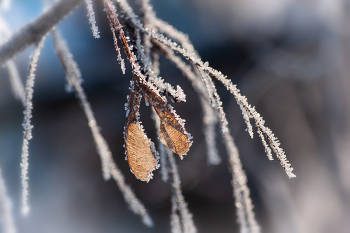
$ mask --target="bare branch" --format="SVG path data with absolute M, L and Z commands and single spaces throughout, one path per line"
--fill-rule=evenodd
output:
M 32 102 L 34 89 L 33 91 L 35 78 L 35 74 L 38 60 L 40 55 L 41 49 L 43 46 L 45 40 L 45 36 L 40 39 L 40 40 L 36 45 L 31 60 L 29 68 L 29 73 L 26 84 L 25 93 L 25 99 L 24 121 L 22 125 L 24 129 L 23 133 L 24 133 L 23 141 L 21 159 L 22 157 L 21 168 L 21 172 L 22 194 L 22 212 L 25 216 L 29 212 L 28 197 L 28 186 L 29 188 L 28 179 L 28 171 L 29 163 L 28 165 L 29 149 L 29 141 L 32 137 L 32 130 L 33 126 L 31 125 L 32 111 L 33 106 Z
M 16 33 L 4 44 L 0 48 L 0 65 L 1 65 L 29 46 L 33 44 L 38 42 L 46 33 L 75 8 L 82 0 L 61 0 L 50 8 L 45 12 L 37 18 L 23 27 Z
M 180 177 L 177 165 L 173 154 L 171 150 L 167 148 L 166 149 L 170 165 L 173 181 L 172 185 L 173 189 L 173 198 L 176 200 L 181 218 L 181 222 L 182 228 L 184 233 L 196 233 L 197 231 L 196 227 L 195 227 L 191 212 L 190 212 L 188 208 L 188 204 L 186 202 L 182 193 Z

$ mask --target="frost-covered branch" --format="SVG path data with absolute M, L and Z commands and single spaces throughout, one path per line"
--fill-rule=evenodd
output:
M 53 5 L 46 11 L 36 19 L 24 26 L 16 33 L 5 43 L 0 47 L 0 65 L 12 58 L 18 53 L 22 51 L 29 46 L 33 44 L 38 42 L 45 34 L 61 20 L 73 10 L 82 0 L 61 0 Z
M 12 60 L 8 60 L 5 64 L 6 69 L 7 69 L 12 89 L 14 95 L 16 99 L 19 99 L 22 103 L 24 106 L 24 100 L 25 96 L 24 91 L 24 87 L 22 82 L 16 65 L 14 61 Z M 5 42 L 11 36 L 11 32 L 9 26 L 8 26 L 6 21 L 0 16 L 0 42 L 1 44 Z M 0 10 L 3 10 L 3 4 L 0 4 Z M 4 1 L 0 3 L 4 3 L 6 1 Z
M 166 150 L 171 168 L 171 170 L 173 181 L 172 185 L 173 189 L 173 198 L 176 200 L 181 218 L 181 223 L 183 231 L 183 233 L 196 233 L 197 231 L 192 218 L 192 215 L 189 210 L 188 207 L 181 190 L 181 184 L 180 177 L 177 165 L 173 154 L 172 151 L 167 148 L 166 149 Z M 175 217 L 176 218 L 174 215 L 173 218 Z
M 203 116 L 204 134 L 207 147 L 208 164 L 215 165 L 220 163 L 221 159 L 217 152 L 215 137 L 216 139 L 215 127 L 218 121 L 216 112 L 214 112 L 218 110 L 213 109 L 210 105 L 210 98 L 205 85 L 199 74 L 199 75 L 193 71 L 190 66 L 185 63 L 182 59 L 175 55 L 173 51 L 167 47 L 154 40 L 153 41 L 158 47 L 161 53 L 175 65 L 191 83 L 193 87 L 198 93 L 200 97 L 200 101 L 203 112 Z M 192 46 L 188 40 L 187 45 L 191 47 Z
M 265 126 L 265 122 L 258 112 L 256 112 L 255 108 L 251 106 L 248 102 L 246 97 L 240 94 L 240 90 L 224 75 L 219 71 L 216 70 L 209 66 L 207 62 L 204 63 L 201 59 L 197 57 L 194 51 L 189 51 L 184 48 L 180 46 L 163 35 L 159 34 L 153 30 L 141 28 L 141 30 L 149 35 L 154 39 L 170 48 L 172 50 L 180 54 L 190 61 L 195 65 L 201 70 L 211 75 L 217 79 L 232 93 L 238 104 L 242 110 L 243 117 L 247 123 L 248 131 L 251 137 L 253 134 L 252 127 L 249 121 L 250 117 L 254 119 L 256 127 L 258 128 L 258 135 L 262 138 L 262 142 L 265 147 L 273 150 L 279 160 L 281 165 L 284 169 L 290 179 L 291 178 L 296 177 L 290 164 L 286 157 L 285 153 L 281 147 L 279 142 L 272 132 L 269 128 Z M 266 148 L 267 154 L 269 159 L 271 159 L 270 150 Z M 266 142 L 265 137 L 269 143 L 269 146 Z M 207 88 L 210 93 L 210 88 L 207 87 Z
M 32 111 L 33 106 L 32 102 L 34 89 L 33 91 L 35 78 L 35 74 L 38 60 L 39 58 L 40 52 L 45 40 L 45 36 L 40 39 L 40 40 L 36 45 L 32 56 L 29 68 L 29 73 L 26 84 L 25 93 L 25 101 L 24 120 L 23 125 L 24 129 L 24 133 L 21 159 L 22 157 L 21 166 L 21 172 L 22 194 L 22 213 L 26 215 L 29 211 L 28 198 L 28 170 L 29 162 L 28 164 L 29 148 L 29 141 L 32 137 L 32 130 L 33 126 L 31 125 Z
M 64 70 L 66 75 L 67 85 L 67 90 L 74 89 L 87 118 L 90 127 L 96 144 L 97 150 L 99 154 L 101 159 L 103 175 L 106 181 L 110 178 L 109 160 L 110 154 L 109 156 L 110 151 L 107 144 L 100 133 L 99 129 L 96 122 L 94 115 L 85 93 L 81 85 L 82 82 L 81 73 L 68 48 L 66 44 L 61 37 L 58 31 L 54 29 L 51 31 L 51 35 L 55 49 L 57 55 Z
M 250 193 L 249 189 L 247 185 L 247 178 L 242 166 L 239 156 L 238 150 L 234 142 L 233 138 L 228 131 L 224 132 L 223 131 L 223 135 L 227 152 L 229 156 L 229 162 L 232 175 L 233 197 L 234 195 L 237 216 L 237 220 L 240 225 L 240 233 L 260 233 L 260 228 L 256 221 L 252 202 L 250 198 Z
M 98 28 L 96 24 L 95 15 L 93 8 L 93 5 L 91 0 L 85 0 L 85 1 L 87 8 L 88 13 L 87 15 L 89 19 L 89 21 L 93 35 L 96 38 L 100 38 L 99 32 Z
M 101 0 L 106 11 L 122 71 L 125 74 L 125 65 L 121 55 L 120 43 L 131 65 L 133 77 L 126 106 L 126 119 L 124 131 L 125 153 L 132 173 L 139 179 L 148 182 L 153 176 L 152 171 L 159 167 L 158 156 L 153 143 L 147 136 L 139 119 L 139 107 L 143 95 L 147 104 L 151 104 L 160 142 L 162 143 L 159 147 L 161 158 L 163 180 L 167 181 L 170 171 L 173 179 L 172 185 L 173 191 L 171 223 L 173 232 L 195 233 L 197 231 L 181 191 L 181 181 L 173 153 L 177 153 L 181 159 L 187 154 L 192 143 L 192 137 L 185 129 L 185 121 L 178 116 L 173 108 L 168 102 L 168 96 L 173 102 L 186 101 L 186 96 L 179 85 L 176 89 L 159 77 L 159 54 L 165 55 L 188 79 L 199 94 L 204 116 L 203 121 L 209 164 L 217 164 L 221 161 L 216 146 L 215 126 L 219 123 L 225 143 L 232 175 L 232 182 L 238 218 L 242 233 L 258 233 L 260 230 L 255 218 L 246 178 L 233 137 L 229 134 L 228 122 L 213 78 L 219 80 L 232 94 L 240 107 L 249 135 L 253 138 L 253 127 L 250 120 L 253 119 L 259 135 L 266 150 L 269 160 L 274 152 L 290 178 L 294 177 L 293 170 L 278 140 L 265 124 L 264 120 L 248 102 L 246 97 L 240 94 L 239 89 L 222 73 L 210 67 L 208 62 L 203 62 L 187 35 L 156 17 L 148 0 L 140 0 L 139 11 L 140 17 L 134 13 L 127 0 Z M 22 182 L 22 213 L 28 213 L 28 142 L 31 138 L 31 112 L 36 63 L 44 40 L 44 35 L 51 29 L 56 52 L 66 75 L 68 90 L 74 90 L 87 118 L 102 164 L 103 175 L 105 179 L 113 178 L 133 211 L 141 216 L 144 223 L 150 227 L 153 223 L 145 208 L 125 182 L 124 177 L 114 161 L 110 150 L 98 127 L 95 117 L 82 86 L 81 73 L 68 48 L 54 28 L 57 23 L 83 0 L 60 0 L 43 14 L 20 30 L 0 48 L 0 64 L 6 64 L 10 74 L 14 91 L 24 103 L 25 108 L 24 131 L 21 168 Z M 25 92 L 21 89 L 20 80 L 11 59 L 18 53 L 31 44 L 36 45 L 30 66 Z M 90 24 L 94 37 L 98 38 L 99 34 L 91 0 L 85 0 Z M 171 40 L 158 32 L 166 34 Z
M 106 180 L 112 177 L 116 182 L 126 201 L 129 205 L 131 210 L 136 214 L 140 215 L 145 225 L 152 226 L 153 222 L 142 203 L 137 198 L 131 189 L 126 183 L 123 175 L 113 160 L 112 154 L 106 141 L 101 134 L 89 102 L 81 84 L 82 82 L 81 74 L 77 64 L 74 60 L 73 57 L 64 41 L 57 30 L 52 30 L 51 34 L 56 52 L 62 67 L 64 69 L 66 76 L 68 89 L 73 88 L 88 120 L 88 124 L 91 130 L 96 147 L 101 159 L 103 175 Z

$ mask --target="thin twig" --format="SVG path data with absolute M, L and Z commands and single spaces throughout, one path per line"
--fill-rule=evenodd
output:
M 112 154 L 106 141 L 101 134 L 89 102 L 88 103 L 87 97 L 81 85 L 82 81 L 79 69 L 70 52 L 57 30 L 52 30 L 51 33 L 55 49 L 61 64 L 66 74 L 67 81 L 74 89 L 86 116 L 96 145 L 97 150 L 100 156 L 102 165 L 103 175 L 106 180 L 110 178 L 110 175 L 115 180 L 127 203 L 132 211 L 140 216 L 145 224 L 150 227 L 153 225 L 153 222 L 144 206 L 126 183 L 123 175 L 117 166 L 113 159 Z
M 25 98 L 24 123 L 23 121 L 24 133 L 21 158 L 22 158 L 21 167 L 21 172 L 22 194 L 22 213 L 26 215 L 29 211 L 28 198 L 28 186 L 29 188 L 28 179 L 28 171 L 29 141 L 32 137 L 32 130 L 33 126 L 31 125 L 32 111 L 33 106 L 32 103 L 34 89 L 33 91 L 35 75 L 37 64 L 39 58 L 40 52 L 45 40 L 45 36 L 37 43 L 32 56 L 29 68 L 29 73 L 26 84 L 25 93 Z
M 61 0 L 55 4 L 44 13 L 34 20 L 23 27 L 16 33 L 4 44 L 0 48 L 0 65 L 1 65 L 10 59 L 14 58 L 14 56 L 25 49 L 29 46 L 33 44 L 38 42 L 45 34 L 61 20 L 73 10 L 82 0 Z
M 180 177 L 177 165 L 173 154 L 172 151 L 167 148 L 166 147 L 167 156 L 168 154 L 168 159 L 170 164 L 173 181 L 172 185 L 173 189 L 173 198 L 175 198 L 178 205 L 178 209 L 180 213 L 181 219 L 182 228 L 184 233 L 196 233 L 197 231 L 192 218 L 192 215 L 188 208 L 188 204 L 186 202 L 182 193 Z

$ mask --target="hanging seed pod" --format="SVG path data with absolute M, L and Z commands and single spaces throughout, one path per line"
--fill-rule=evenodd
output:
M 138 122 L 133 122 L 128 125 L 125 134 L 125 145 L 129 166 L 133 174 L 139 179 L 143 181 L 148 181 L 153 177 L 152 171 L 158 168 L 157 163 L 155 156 L 155 150 L 153 144 L 143 131 L 141 124 Z
M 192 137 L 186 130 L 184 126 L 184 120 L 179 117 L 171 105 L 167 103 L 165 97 L 160 96 L 157 90 L 151 86 L 146 82 L 140 82 L 140 87 L 144 94 L 146 101 L 150 102 L 158 115 L 160 119 L 160 129 L 159 127 L 160 140 L 163 144 L 171 149 L 174 153 L 178 154 L 182 158 L 188 151 L 192 143 Z
M 137 78 L 134 77 L 131 82 L 131 88 L 130 94 L 128 97 L 128 103 L 126 104 L 127 116 L 125 129 L 124 134 L 125 145 L 126 155 L 127 160 L 132 173 L 139 179 L 143 181 L 148 181 L 153 177 L 152 171 L 159 167 L 158 162 L 156 158 L 156 153 L 154 145 L 145 133 L 141 124 L 138 119 L 139 117 L 139 107 L 141 99 L 141 94 L 138 83 Z
M 161 111 L 154 106 L 153 106 L 155 110 L 160 118 L 160 127 L 159 131 L 160 135 L 160 140 L 163 144 L 171 149 L 175 153 L 180 155 L 181 157 L 187 153 L 191 144 L 192 144 L 191 140 L 191 136 L 187 133 L 183 125 L 183 120 L 179 118 L 173 109 L 169 109 Z

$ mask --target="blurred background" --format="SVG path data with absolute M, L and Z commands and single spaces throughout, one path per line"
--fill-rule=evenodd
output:
M 157 15 L 188 35 L 204 61 L 226 74 L 256 108 L 279 139 L 295 171 L 297 178 L 289 180 L 278 161 L 268 161 L 258 136 L 250 140 L 239 108 L 230 93 L 218 82 L 217 87 L 223 101 L 232 134 L 236 141 L 247 177 L 257 219 L 264 233 L 309 233 L 350 232 L 350 116 L 350 78 L 350 2 L 346 0 L 306 0 L 302 1 L 282 0 L 151 0 Z M 127 66 L 126 75 L 121 72 L 104 8 L 96 0 L 95 9 L 101 39 L 93 38 L 87 18 L 85 5 L 81 5 L 58 25 L 82 72 L 85 89 L 101 130 L 111 149 L 114 158 L 134 191 L 147 208 L 155 223 L 154 228 L 147 228 L 128 208 L 114 181 L 103 181 L 100 162 L 87 121 L 73 93 L 65 93 L 65 77 L 52 47 L 51 38 L 47 38 L 38 63 L 33 105 L 33 136 L 29 148 L 29 201 L 32 210 L 27 218 L 20 214 L 21 185 L 20 180 L 20 160 L 22 141 L 23 106 L 13 96 L 5 67 L 0 69 L 0 167 L 11 199 L 18 232 L 52 233 L 137 232 L 170 232 L 170 183 L 164 183 L 158 170 L 149 184 L 137 180 L 131 172 L 126 161 L 123 147 L 124 107 L 131 77 L 131 67 Z M 199 233 L 220 232 L 238 232 L 231 182 L 226 153 L 220 136 L 216 139 L 223 162 L 217 166 L 207 166 L 206 148 L 202 132 L 202 116 L 198 98 L 191 85 L 170 62 L 162 58 L 160 75 L 169 83 L 181 86 L 187 95 L 187 102 L 173 105 L 180 116 L 186 120 L 186 128 L 194 137 L 192 147 L 185 159 L 178 162 L 183 191 Z M 13 33 L 43 12 L 41 0 L 12 0 L 10 7 L 1 13 Z M 148 135 L 156 143 L 156 136 L 150 110 L 142 100 L 141 119 Z M 21 77 L 25 82 L 32 46 L 16 57 L 15 61 L 20 71 Z

